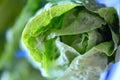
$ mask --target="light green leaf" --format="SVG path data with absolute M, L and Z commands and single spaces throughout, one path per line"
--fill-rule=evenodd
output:
M 49 28 L 48 24 L 50 24 L 51 20 L 56 17 L 58 17 L 63 14 L 75 7 L 78 5 L 71 3 L 64 3 L 66 4 L 62 4 L 54 6 L 48 9 L 49 10 L 44 9 L 41 13 L 41 14 L 38 15 L 33 18 L 26 26 L 23 32 L 23 36 L 22 37 L 24 42 L 30 50 L 31 53 L 37 53 L 35 54 L 31 54 L 34 55 L 37 57 L 38 55 L 39 59 L 37 58 L 34 59 L 38 59 L 36 60 L 41 61 L 42 57 L 41 55 L 44 54 L 44 45 L 43 41 L 45 37 L 45 35 L 46 37 L 48 33 L 42 33 L 44 34 L 40 33 L 44 31 L 44 27 L 46 31 L 46 28 Z M 39 37 L 38 35 L 40 35 L 40 39 Z M 42 43 L 42 47 L 41 45 Z
M 100 17 L 95 13 L 91 12 L 87 10 L 83 7 L 80 7 L 80 9 L 78 15 L 74 21 L 68 25 L 66 26 L 63 25 L 63 28 L 59 30 L 55 31 L 56 34 L 60 36 L 61 35 L 70 35 L 79 34 L 93 30 L 98 28 L 103 27 L 101 26 L 106 24 L 102 18 Z

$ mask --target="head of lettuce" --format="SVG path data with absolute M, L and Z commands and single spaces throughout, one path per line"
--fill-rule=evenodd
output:
M 40 12 L 31 19 L 27 24 L 22 34 L 22 39 L 24 43 L 28 49 L 32 57 L 37 61 L 41 63 L 42 67 L 46 71 L 47 77 L 59 80 L 98 80 L 100 76 L 100 75 L 111 61 L 114 62 L 115 58 L 113 57 L 116 53 L 117 50 L 120 43 L 120 41 L 119 20 L 115 9 L 110 7 L 111 8 L 102 8 L 95 11 L 93 11 L 85 7 L 84 4 L 80 3 L 79 4 L 70 2 L 63 2 L 65 3 L 55 4 L 50 6 L 50 7 L 46 6 L 40 10 Z

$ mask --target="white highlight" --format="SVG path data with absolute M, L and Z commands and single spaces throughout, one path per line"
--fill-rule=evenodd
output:
M 9 80 L 10 78 L 9 72 L 8 71 L 4 71 L 0 79 L 1 80 Z
M 12 41 L 13 37 L 13 33 L 12 29 L 9 29 L 8 31 L 7 29 L 6 36 L 7 41 Z

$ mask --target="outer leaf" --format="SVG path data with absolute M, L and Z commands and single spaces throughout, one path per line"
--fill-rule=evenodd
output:
M 104 42 L 106 43 L 102 43 L 94 47 L 88 51 L 84 54 L 77 57 L 76 57 L 70 65 L 70 66 L 65 72 L 62 77 L 57 80 L 98 80 L 100 76 L 101 73 L 103 72 L 107 65 L 107 56 L 102 53 L 106 53 L 108 55 L 112 54 L 110 50 L 110 45 L 112 48 L 112 46 L 111 42 Z
M 43 12 L 42 13 L 36 16 L 35 17 L 32 21 L 32 22 L 26 25 L 29 27 L 31 27 L 32 31 L 31 32 L 32 35 L 36 35 L 36 36 L 40 34 L 41 29 L 45 28 L 43 27 L 47 27 L 47 25 L 51 22 L 51 18 L 52 19 L 55 17 L 57 17 L 65 13 L 78 5 L 71 3 L 68 4 L 62 4 L 54 6 L 49 9 L 50 8 L 43 10 Z M 43 17 L 44 16 L 44 18 L 40 18 Z
M 26 26 L 23 32 L 23 37 L 22 35 L 23 40 L 27 46 L 30 50 L 31 53 L 35 53 L 37 54 L 32 54 L 35 58 L 36 60 L 41 61 L 42 57 L 42 54 L 44 54 L 44 44 L 43 42 L 45 35 L 46 37 L 45 33 L 40 35 L 42 36 L 39 38 L 39 36 L 38 35 L 45 30 L 42 29 L 47 28 L 49 27 L 47 25 L 52 21 L 50 20 L 61 15 L 65 13 L 78 5 L 71 3 L 64 3 L 66 4 L 62 4 L 54 6 L 47 10 L 46 9 L 41 12 L 42 13 L 38 15 L 29 22 Z M 38 36 L 38 37 L 36 37 L 34 36 Z M 45 18 L 42 18 L 43 17 Z
M 119 32 L 120 29 L 119 24 L 119 20 L 116 10 L 114 8 L 110 7 L 111 8 L 103 8 L 98 10 L 99 15 L 104 18 L 105 21 L 107 22 L 112 34 L 112 38 L 115 44 L 114 47 L 115 51 L 120 43 L 120 30 Z
M 76 58 L 75 59 L 71 64 L 69 68 L 68 68 L 60 79 L 57 80 L 99 80 L 100 75 L 104 70 L 107 64 L 107 57 L 103 54 L 96 51 L 94 51 L 94 54 L 86 57 L 79 56 Z
M 120 44 L 116 52 L 115 59 L 116 62 L 120 61 Z
M 90 31 L 98 28 L 103 27 L 101 26 L 106 24 L 102 18 L 95 13 L 93 13 L 87 10 L 83 7 L 79 8 L 81 9 L 79 13 L 78 14 L 77 18 L 74 20 L 76 21 L 74 21 L 68 25 L 66 26 L 63 25 L 63 28 L 55 32 L 57 35 L 70 35 L 73 34 L 71 35 L 78 34 Z
M 94 50 L 93 51 L 89 51 L 86 53 L 84 53 L 89 55 L 85 56 L 79 56 L 74 59 L 70 66 L 65 72 L 62 77 L 57 80 L 99 80 L 100 75 L 104 70 L 107 65 L 107 57 L 102 53 L 98 51 Z
M 58 16 L 60 16 L 77 6 L 76 4 L 70 3 L 64 3 L 66 4 L 61 4 L 54 6 L 47 10 L 45 9 L 41 12 L 42 13 L 36 16 L 27 24 L 22 36 L 23 40 L 29 49 L 31 54 L 34 58 L 36 60 L 42 63 L 42 67 L 47 70 L 46 71 L 46 72 L 49 77 L 54 77 L 58 76 L 56 74 L 57 72 L 60 76 L 67 67 L 75 56 L 79 55 L 78 54 L 75 50 L 72 49 L 73 52 L 71 52 L 73 56 L 73 58 L 69 58 L 69 56 L 67 60 L 68 61 L 64 60 L 65 53 L 67 54 L 66 50 L 67 51 L 69 52 L 67 53 L 70 53 L 67 46 L 64 53 L 63 51 L 62 53 L 59 49 L 59 47 L 57 47 L 56 40 L 56 39 L 52 33 L 50 35 L 50 32 L 51 30 L 47 32 L 46 31 L 46 30 L 51 28 L 52 27 L 56 27 L 58 25 L 59 27 L 59 22 L 61 18 Z M 57 22 L 58 20 L 58 24 L 53 23 L 54 21 Z M 64 63 L 60 63 L 60 62 L 62 59 Z M 64 47 L 63 43 L 62 45 L 59 45 L 63 47 Z M 50 25 L 50 26 L 47 25 L 51 24 Z M 44 15 L 44 19 L 43 17 Z

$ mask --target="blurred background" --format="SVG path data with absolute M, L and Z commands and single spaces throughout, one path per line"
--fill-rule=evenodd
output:
M 21 35 L 24 28 L 26 24 L 32 16 L 34 16 L 40 8 L 41 8 L 48 2 L 61 1 L 59 0 L 0 0 L 0 80 L 47 80 L 47 78 L 43 77 L 41 72 L 40 69 L 40 64 L 34 61 L 25 47 L 21 40 Z M 108 7 L 113 6 L 117 11 L 120 16 L 120 0 L 95 0 L 97 4 Z

